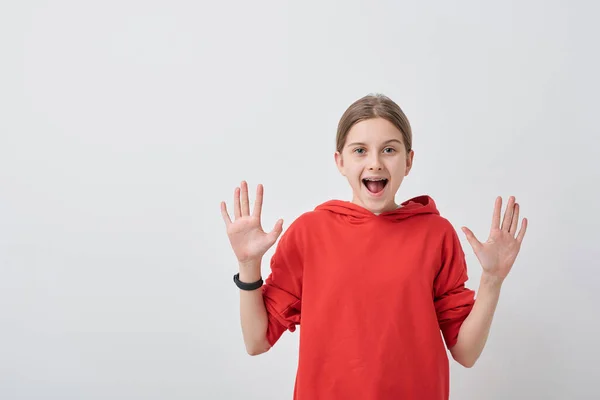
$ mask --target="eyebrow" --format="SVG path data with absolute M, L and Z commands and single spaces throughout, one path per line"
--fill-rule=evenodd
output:
M 402 142 L 397 139 L 390 139 L 383 143 L 384 145 L 392 142 L 396 142 L 401 145 L 402 145 Z M 355 143 L 348 144 L 348 147 L 357 145 L 366 146 L 366 144 L 361 142 L 353 142 Z

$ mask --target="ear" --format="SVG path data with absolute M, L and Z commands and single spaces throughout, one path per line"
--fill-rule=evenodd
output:
M 344 166 L 342 154 L 338 151 L 336 151 L 334 155 L 335 162 L 338 169 L 340 173 L 344 176 L 345 176 Z
M 406 169 L 405 176 L 407 176 L 412 168 L 414 157 L 414 150 L 411 150 L 407 156 L 406 161 Z

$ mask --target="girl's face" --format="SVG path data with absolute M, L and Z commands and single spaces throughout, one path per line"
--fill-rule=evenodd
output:
M 395 196 L 405 176 L 407 176 L 412 166 L 414 151 L 411 151 L 407 156 L 401 132 L 390 122 L 382 118 L 374 118 L 359 122 L 352 127 L 347 136 L 342 152 L 335 152 L 335 160 L 340 173 L 347 178 L 353 191 L 353 197 L 352 202 L 367 209 L 376 214 L 396 209 Z

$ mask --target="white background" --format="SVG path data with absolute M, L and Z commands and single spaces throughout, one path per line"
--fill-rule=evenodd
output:
M 264 226 L 268 231 L 281 216 L 286 229 L 294 218 L 331 198 L 351 199 L 350 187 L 334 166 L 335 128 L 342 113 L 351 102 L 371 92 L 382 92 L 401 104 L 414 129 L 415 165 L 398 194 L 398 202 L 427 192 L 458 231 L 469 262 L 470 286 L 476 290 L 481 269 L 459 226 L 468 225 L 482 241 L 487 239 L 495 195 L 515 195 L 530 223 L 520 256 L 503 288 L 488 345 L 473 370 L 451 365 L 451 398 L 464 400 L 547 399 L 598 399 L 599 330 L 597 293 L 600 288 L 598 231 L 599 177 L 598 94 L 600 90 L 597 17 L 600 7 L 584 1 L 433 2 L 373 1 L 234 2 L 130 1 L 95 2 L 65 1 L 2 1 L 0 9 L 0 399 L 291 399 L 297 359 L 298 334 L 286 333 L 272 351 L 254 358 L 245 354 L 239 322 L 239 295 L 230 277 L 238 270 L 220 215 L 219 202 L 226 199 L 231 210 L 233 188 L 247 178 L 253 195 L 257 183 L 265 184 Z

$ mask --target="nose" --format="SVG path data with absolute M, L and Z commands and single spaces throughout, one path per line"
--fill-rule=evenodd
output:
M 381 162 L 378 154 L 374 154 L 368 161 L 368 169 L 371 170 L 381 170 L 382 168 L 382 164 Z

